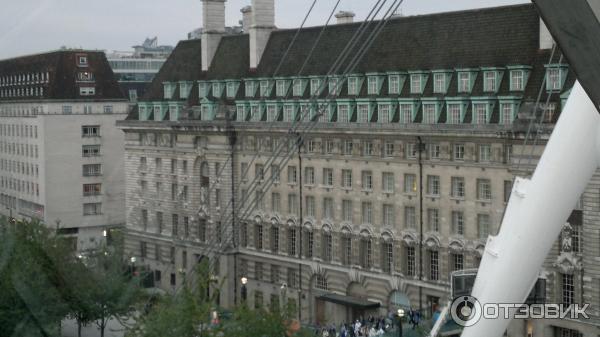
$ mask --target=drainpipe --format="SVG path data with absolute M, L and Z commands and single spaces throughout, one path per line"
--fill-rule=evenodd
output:
M 299 322 L 301 322 L 302 316 L 302 262 L 302 251 L 303 247 L 302 242 L 303 211 L 303 189 L 302 160 L 301 151 L 303 144 L 303 140 L 302 136 L 298 132 L 297 136 L 298 146 L 299 174 L 299 220 L 300 224 L 299 237 L 299 249 L 298 253 L 299 261 L 298 267 L 299 271 L 298 275 L 299 279 L 298 306 L 298 314 Z
M 422 316 L 423 300 L 422 294 L 423 268 L 423 172 L 422 153 L 424 149 L 424 145 L 420 136 L 417 137 L 418 143 L 417 142 L 418 150 L 419 179 L 419 246 L 419 311 Z

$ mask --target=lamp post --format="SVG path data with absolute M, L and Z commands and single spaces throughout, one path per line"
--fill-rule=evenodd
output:
M 247 289 L 246 285 L 248 281 L 249 280 L 245 277 L 242 277 L 241 280 L 242 285 L 241 290 L 241 294 L 242 304 L 246 305 L 245 304 L 247 299 Z
M 283 310 L 287 310 L 286 306 L 287 298 L 287 283 L 283 283 L 280 288 L 281 292 L 281 303 Z
M 400 308 L 397 310 L 398 322 L 398 337 L 402 337 L 403 335 L 402 322 L 402 318 L 403 318 L 405 314 L 404 309 Z

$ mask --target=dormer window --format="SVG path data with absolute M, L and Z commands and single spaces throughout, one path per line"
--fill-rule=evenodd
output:
M 260 81 L 260 96 L 262 97 L 266 97 L 270 96 L 270 82 L 267 80 L 262 80 L 264 81 Z
M 254 97 L 256 93 L 256 85 L 255 81 L 249 80 L 248 79 L 245 83 L 245 93 L 246 97 Z
M 400 76 L 398 75 L 389 75 L 388 78 L 388 88 L 389 94 L 396 94 L 396 95 L 400 94 Z
M 489 92 L 496 92 L 497 90 L 497 79 L 498 75 L 497 72 L 493 71 L 488 71 L 484 73 L 484 91 Z
M 321 79 L 317 78 L 312 78 L 310 81 L 311 91 L 311 95 L 320 95 L 321 91 L 321 83 L 322 83 Z
M 348 95 L 352 95 L 354 96 L 359 94 L 359 79 L 356 77 L 349 77 L 347 81 L 348 83 Z
M 511 125 L 514 121 L 516 117 L 517 108 L 517 101 L 508 101 L 502 102 L 501 100 L 500 107 L 500 124 L 505 125 Z
M 459 103 L 448 103 L 447 108 L 447 119 L 446 123 L 449 124 L 458 124 L 462 123 L 463 109 L 463 104 Z
M 164 90 L 164 99 L 171 99 L 173 98 L 173 94 L 175 90 L 175 83 L 166 82 L 163 84 Z
M 340 91 L 340 84 L 339 78 L 335 77 L 333 77 L 329 79 L 328 88 L 329 94 L 334 95 L 338 95 Z
M 515 70 L 511 71 L 511 90 L 514 91 L 523 91 L 524 89 L 524 71 L 520 70 Z
M 408 124 L 413 123 L 414 119 L 414 111 L 415 107 L 414 103 L 410 102 L 412 103 L 400 103 L 399 105 L 400 123 L 403 124 Z
M 286 80 L 277 80 L 276 83 L 276 96 L 280 97 L 284 97 L 287 95 L 288 87 L 288 81 Z
M 412 74 L 411 77 L 411 94 L 420 94 L 422 91 L 422 75 L 420 74 Z
M 212 96 L 214 96 L 216 98 L 221 98 L 223 91 L 223 84 L 219 82 L 213 82 L 212 85 Z
M 234 98 L 237 96 L 237 92 L 239 84 L 240 83 L 233 81 L 231 81 L 227 83 L 227 85 L 226 94 L 228 98 Z
M 304 94 L 304 80 L 302 79 L 295 79 L 293 82 L 293 95 L 297 97 L 305 95 Z
M 566 79 L 567 70 L 565 66 L 557 65 L 546 65 L 546 90 L 551 91 L 558 92 L 562 90 L 564 83 Z
M 439 93 L 443 94 L 446 93 L 446 74 L 444 73 L 435 73 L 434 76 L 434 93 Z
M 477 102 L 473 102 L 472 113 L 472 124 L 488 124 L 490 119 L 491 111 L 493 107 L 492 103 L 488 101 L 479 101 Z
M 469 93 L 471 90 L 471 74 L 467 72 L 459 72 L 458 75 L 458 92 L 463 93 Z
M 88 65 L 88 57 L 85 55 L 78 55 L 77 58 L 77 65 L 81 67 L 89 66 Z
M 200 82 L 198 83 L 199 97 L 202 98 L 207 97 L 210 89 L 210 84 L 206 82 Z
M 94 81 L 94 77 L 93 73 L 89 72 L 79 72 L 78 75 L 78 80 L 81 81 L 89 82 L 90 81 Z
M 180 98 L 182 99 L 186 99 L 188 98 L 192 88 L 192 83 L 190 82 L 180 82 Z
M 423 116 L 422 120 L 423 124 L 435 124 L 437 121 L 437 103 L 423 103 Z
M 368 94 L 370 95 L 374 95 L 378 94 L 379 90 L 378 85 L 378 77 L 374 76 L 369 76 L 368 79 Z

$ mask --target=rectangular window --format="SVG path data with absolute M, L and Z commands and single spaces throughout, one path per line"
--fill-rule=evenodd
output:
M 415 228 L 416 226 L 416 212 L 415 207 L 411 206 L 406 206 L 405 209 L 405 227 L 408 228 Z
M 100 156 L 100 145 L 83 145 L 82 148 L 82 156 L 85 157 L 91 157 Z
M 348 83 L 348 95 L 358 95 L 358 78 L 354 77 L 349 77 L 347 81 Z
M 474 124 L 487 124 L 487 108 L 488 108 L 487 104 L 483 103 L 478 103 L 474 104 L 474 113 L 473 111 L 474 116 L 473 120 Z
M 297 232 L 295 228 L 290 228 L 289 230 L 288 228 L 288 233 L 287 237 L 288 239 L 287 252 L 289 256 L 295 256 L 296 254 L 296 236 Z
M 288 171 L 287 169 L 288 175 L 288 183 L 292 184 L 296 184 L 297 182 L 297 168 L 294 166 L 288 166 Z
M 510 125 L 513 123 L 514 117 L 514 107 L 515 105 L 511 103 L 505 103 L 501 104 L 501 112 L 502 110 L 501 123 L 504 125 Z
M 303 94 L 303 89 L 304 87 L 303 80 L 299 79 L 297 79 L 293 81 L 293 95 L 296 96 L 302 96 Z
M 392 172 L 383 172 L 382 175 L 382 186 L 383 192 L 388 193 L 394 193 L 395 189 L 395 182 L 394 173 Z
M 432 160 L 439 160 L 441 155 L 440 146 L 439 144 L 430 144 L 428 145 L 429 155 L 429 159 Z
M 319 95 L 321 90 L 321 80 L 316 78 L 312 78 L 310 82 L 311 88 L 311 95 Z
M 435 232 L 439 232 L 440 227 L 438 226 L 440 225 L 439 220 L 439 210 L 437 209 L 428 209 L 427 212 L 427 217 L 428 227 L 430 231 Z
M 100 126 L 96 125 L 92 126 L 82 126 L 82 137 L 99 137 L 100 135 Z
M 461 114 L 461 104 L 448 104 L 448 110 L 447 123 L 450 124 L 458 124 L 462 123 Z
M 492 199 L 491 180 L 487 179 L 477 179 L 477 199 L 480 200 L 490 201 Z
M 298 214 L 298 199 L 296 194 L 289 194 L 288 197 L 288 213 L 293 214 Z
M 266 97 L 270 95 L 270 85 L 269 81 L 261 81 L 260 84 L 260 93 L 262 97 Z
M 452 254 L 453 269 L 451 270 L 455 271 L 459 271 L 464 269 L 464 255 L 462 254 Z
M 465 159 L 464 157 L 465 155 L 465 148 L 464 144 L 454 144 L 454 148 L 453 157 L 454 160 L 461 161 Z
M 385 142 L 384 155 L 386 157 L 394 157 L 395 147 L 393 142 Z
M 491 145 L 487 144 L 483 144 L 479 145 L 479 151 L 478 156 L 479 162 L 483 162 L 486 163 L 491 161 Z
M 510 72 L 511 80 L 511 91 L 523 91 L 524 89 L 524 71 L 522 70 L 514 70 Z
M 420 74 L 413 74 L 410 76 L 411 82 L 411 91 L 410 89 L 411 94 L 420 94 L 422 91 L 422 75 Z
M 508 203 L 512 190 L 513 182 L 510 180 L 505 180 L 504 183 L 504 197 L 503 199 L 505 203 Z
M 281 206 L 281 198 L 279 193 L 272 193 L 272 199 L 271 197 L 272 205 L 272 210 L 277 213 L 280 212 Z
M 471 79 L 471 74 L 467 72 L 461 72 L 459 73 L 458 74 L 458 92 L 463 93 L 469 93 L 471 90 L 471 83 L 470 85 Z
M 446 79 L 447 75 L 444 73 L 435 73 L 434 76 L 434 93 L 437 93 L 442 94 L 446 93 Z
M 391 75 L 388 77 L 389 85 L 389 94 L 400 94 L 400 79 L 399 75 Z
M 405 149 L 405 157 L 408 159 L 415 159 L 417 156 L 417 144 L 413 143 L 407 143 Z
M 84 184 L 83 187 L 83 195 L 86 196 L 96 196 L 101 194 L 101 185 L 100 183 L 96 183 L 94 184 Z
M 423 104 L 423 124 L 433 124 L 437 122 L 436 110 L 436 105 L 434 104 Z
M 306 167 L 305 170 L 305 176 L 304 180 L 305 184 L 310 185 L 314 185 L 315 183 L 315 175 L 314 168 L 312 167 Z
M 95 176 L 100 176 L 102 173 L 102 169 L 101 164 L 86 164 L 84 165 L 83 166 L 83 175 L 84 177 Z
M 362 155 L 365 156 L 372 156 L 374 153 L 374 145 L 372 141 L 363 141 L 362 144 Z
M 342 203 L 342 217 L 343 221 L 345 221 L 351 223 L 353 222 L 353 208 L 352 201 L 350 200 L 343 200 Z
M 338 105 L 338 121 L 344 123 L 348 123 L 349 121 L 349 105 L 345 104 L 342 104 Z
M 562 274 L 562 304 L 566 305 L 567 306 L 574 304 L 575 290 L 574 278 L 572 274 Z
M 275 165 L 271 165 L 271 177 L 274 183 L 279 183 L 280 181 L 280 171 L 279 166 Z
M 435 281 L 439 280 L 439 255 L 438 251 L 430 251 L 430 280 Z
M 341 246 L 342 253 L 341 260 L 342 264 L 347 266 L 352 265 L 352 237 L 346 235 L 341 237 Z
M 316 205 L 315 204 L 315 200 L 314 196 L 307 196 L 306 199 L 306 206 L 305 204 L 306 210 L 306 216 L 313 217 L 317 216 L 316 215 L 315 209 Z
M 360 104 L 357 106 L 358 112 L 358 122 L 361 123 L 366 123 L 370 122 L 369 115 L 369 108 L 370 108 L 368 104 Z
M 427 195 L 430 196 L 439 196 L 440 194 L 440 176 L 428 175 L 427 178 Z
M 399 105 L 400 113 L 400 123 L 407 124 L 409 124 L 413 122 L 413 105 L 411 104 L 401 104 Z
M 323 171 L 323 185 L 327 187 L 332 187 L 334 182 L 333 169 L 329 168 L 324 168 Z
M 323 199 L 323 218 L 328 219 L 334 219 L 334 203 L 332 198 L 328 197 L 327 197 Z
M 379 93 L 379 89 L 378 82 L 379 82 L 378 78 L 374 76 L 370 76 L 369 78 L 368 76 L 368 94 L 371 95 L 376 95 Z
M 343 169 L 342 172 L 342 187 L 347 189 L 351 189 L 352 187 L 352 170 L 350 169 Z
M 352 155 L 353 153 L 354 144 L 352 140 L 345 140 L 344 143 L 344 155 Z
M 178 214 L 172 214 L 172 235 L 173 237 L 177 237 L 179 234 L 179 227 L 178 229 L 179 223 L 179 218 Z
M 497 72 L 493 71 L 488 71 L 490 72 L 485 72 L 484 79 L 484 91 L 489 92 L 496 92 L 497 88 Z
M 372 172 L 370 171 L 362 171 L 362 189 L 364 190 L 371 191 L 373 188 L 373 181 Z
M 478 238 L 484 240 L 489 236 L 490 232 L 490 216 L 487 214 L 478 214 L 477 217 L 478 234 Z
M 256 224 L 255 227 L 255 238 L 254 236 L 255 242 L 255 248 L 258 250 L 262 250 L 263 248 L 263 226 L 260 224 Z
M 392 243 L 388 242 L 383 242 L 381 251 L 382 257 L 382 268 L 383 272 L 387 273 L 391 273 L 393 269 L 393 247 Z
M 102 208 L 102 204 L 100 203 L 86 203 L 84 204 L 83 205 L 83 214 L 84 216 L 97 215 L 101 214 Z
M 548 67 L 546 77 L 547 75 L 546 81 L 547 79 L 547 90 L 557 91 L 561 90 L 562 85 L 561 76 L 561 70 L 558 68 L 549 68 Z
M 373 211 L 371 202 L 363 202 L 362 205 L 362 224 L 372 224 L 372 211 Z
M 415 247 L 406 247 L 406 274 L 409 276 L 415 276 L 416 256 L 415 251 Z
M 390 204 L 384 204 L 382 208 L 383 214 L 382 213 L 383 221 L 383 225 L 385 226 L 394 227 L 395 225 L 395 215 L 394 206 Z
M 404 177 L 404 192 L 407 193 L 412 194 L 417 192 L 416 174 L 405 174 Z
M 464 177 L 452 177 L 451 180 L 451 197 L 456 198 L 464 198 L 465 196 L 465 182 Z

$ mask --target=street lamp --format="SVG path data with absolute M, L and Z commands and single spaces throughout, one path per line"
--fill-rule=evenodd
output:
M 280 288 L 281 292 L 281 297 L 282 297 L 281 301 L 282 303 L 282 307 L 285 311 L 286 307 L 287 297 L 287 283 L 284 282 L 281 286 Z
M 398 337 L 402 337 L 403 333 L 402 324 L 402 318 L 404 317 L 405 313 L 404 309 L 400 308 L 397 310 L 398 322 L 399 322 L 398 327 Z
M 246 285 L 248 281 L 249 280 L 245 277 L 242 277 L 241 280 L 242 285 L 241 290 L 241 294 L 242 302 L 244 305 L 247 299 L 247 289 Z

